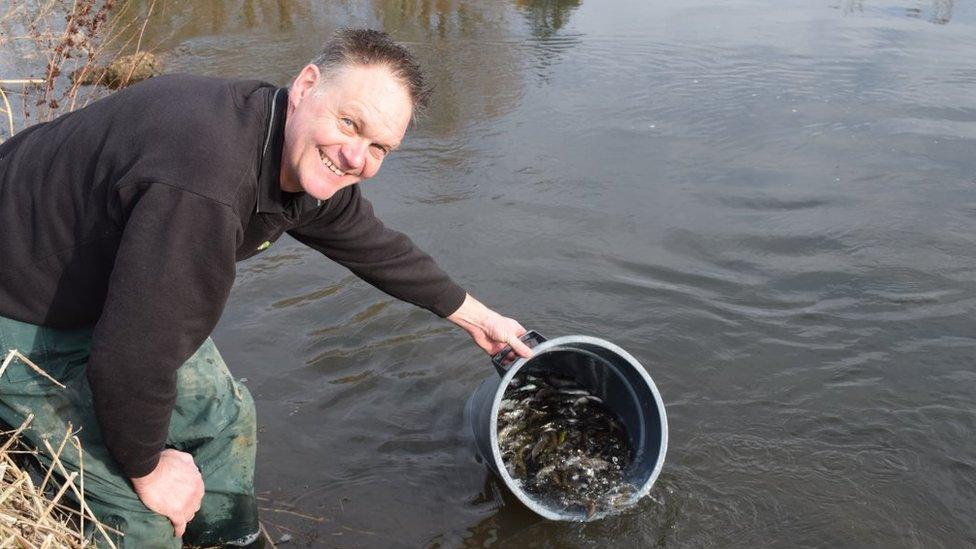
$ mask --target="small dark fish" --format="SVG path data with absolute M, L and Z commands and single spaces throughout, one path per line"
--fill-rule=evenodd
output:
M 533 460 L 538 460 L 538 457 L 550 447 L 552 446 L 553 439 L 552 436 L 552 432 L 546 431 L 539 439 L 532 449 L 530 455 Z
M 505 427 L 500 431 L 498 433 L 497 437 L 500 441 L 504 441 L 509 439 L 516 432 L 518 428 L 518 424 L 512 424 Z
M 554 472 L 556 468 L 555 464 L 551 464 L 544 467 L 539 470 L 536 474 L 536 479 L 541 481 L 547 478 Z
M 549 382 L 553 387 L 560 388 L 578 387 L 579 384 L 574 380 L 558 376 L 550 376 L 548 379 Z
M 526 414 L 525 410 L 521 409 L 515 409 L 517 410 L 512 410 L 501 415 L 499 418 L 509 423 L 511 423 L 519 420 Z
M 549 388 L 544 388 L 538 390 L 535 396 L 535 399 L 542 401 L 547 399 L 556 393 L 553 389 Z
M 526 493 L 540 501 L 569 510 L 576 510 L 588 520 L 628 504 L 634 488 L 623 479 L 632 458 L 629 441 L 621 423 L 599 397 L 591 394 L 579 383 L 562 375 L 536 371 L 534 375 L 516 374 L 499 405 L 498 424 L 498 443 L 506 470 Z

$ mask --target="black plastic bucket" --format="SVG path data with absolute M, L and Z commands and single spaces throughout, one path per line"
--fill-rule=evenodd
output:
M 605 340 L 586 336 L 565 336 L 549 340 L 531 330 L 521 339 L 534 349 L 535 355 L 529 359 L 520 358 L 507 367 L 502 362 L 508 348 L 491 359 L 498 373 L 484 380 L 470 397 L 466 406 L 466 415 L 470 421 L 478 451 L 489 467 L 526 506 L 543 517 L 553 520 L 583 521 L 600 519 L 607 513 L 598 513 L 588 518 L 585 511 L 571 511 L 548 504 L 523 491 L 507 471 L 498 446 L 497 427 L 499 406 L 508 385 L 519 371 L 557 371 L 562 375 L 572 377 L 592 394 L 602 399 L 605 405 L 619 417 L 623 424 L 633 452 L 632 464 L 623 471 L 624 479 L 637 489 L 623 506 L 630 506 L 649 493 L 663 466 L 667 447 L 667 421 L 663 401 L 653 381 L 641 364 L 623 349 Z

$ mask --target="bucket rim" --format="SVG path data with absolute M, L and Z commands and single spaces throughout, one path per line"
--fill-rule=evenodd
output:
M 490 443 L 493 459 L 501 477 L 507 486 L 525 506 L 542 516 L 551 520 L 588 521 L 575 514 L 555 511 L 539 503 L 522 490 L 520 483 L 509 474 L 500 453 L 497 434 L 498 411 L 506 389 L 518 371 L 536 357 L 569 344 L 589 344 L 603 347 L 621 356 L 631 364 L 643 380 L 653 396 L 658 413 L 661 433 L 660 450 L 653 469 L 647 479 L 631 498 L 631 502 L 635 503 L 648 494 L 659 476 L 666 456 L 668 443 L 668 429 L 666 411 L 663 400 L 653 380 L 642 363 L 621 347 L 602 338 L 580 335 L 569 335 L 550 339 L 534 347 L 534 356 L 528 359 L 520 357 L 509 366 L 494 394 L 490 416 Z M 593 516 L 588 520 L 597 520 L 610 513 L 603 512 Z

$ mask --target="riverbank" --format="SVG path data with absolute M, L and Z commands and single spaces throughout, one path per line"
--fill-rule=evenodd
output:
M 23 0 L 10 0 L 0 11 L 0 68 L 0 143 L 28 125 L 53 119 L 60 115 L 82 107 L 118 89 L 158 74 L 162 65 L 142 40 L 156 8 L 155 0 L 146 3 L 126 0 L 50 0 L 40 3 Z

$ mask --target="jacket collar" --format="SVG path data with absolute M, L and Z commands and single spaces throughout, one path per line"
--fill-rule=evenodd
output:
M 288 88 L 277 88 L 269 97 L 269 118 L 261 154 L 261 161 L 258 175 L 257 190 L 256 213 L 275 214 L 289 213 L 296 214 L 316 207 L 321 203 L 305 193 L 283 193 L 280 184 L 280 176 L 281 160 L 288 101 Z

